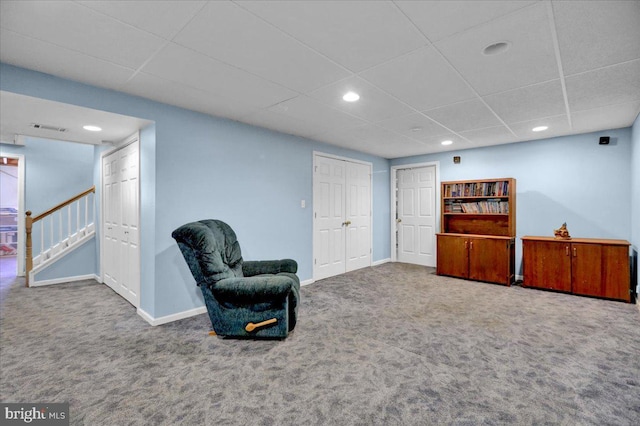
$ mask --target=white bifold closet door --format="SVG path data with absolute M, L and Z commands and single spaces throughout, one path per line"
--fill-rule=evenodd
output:
M 372 252 L 371 239 L 371 165 L 316 155 L 314 159 L 314 177 L 313 181 L 314 195 L 314 279 L 318 280 L 371 265 Z
M 102 158 L 103 230 L 103 277 L 105 283 L 133 305 L 139 308 L 140 294 L 139 195 L 139 143 L 136 141 Z

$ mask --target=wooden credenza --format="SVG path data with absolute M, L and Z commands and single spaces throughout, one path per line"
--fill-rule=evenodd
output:
M 515 261 L 515 238 L 504 236 L 497 236 L 465 234 L 437 233 L 437 249 L 438 253 L 437 264 L 437 274 L 506 285 L 510 285 L 514 281 Z
M 631 302 L 630 281 L 629 242 L 624 240 L 606 239 L 576 238 L 568 240 L 557 239 L 553 237 L 523 236 L 523 286 L 544 289 Z

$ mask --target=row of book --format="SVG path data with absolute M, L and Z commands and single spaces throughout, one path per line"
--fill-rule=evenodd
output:
M 445 185 L 444 192 L 444 197 L 461 197 L 484 196 L 509 196 L 509 181 L 499 181 L 497 182 L 485 182 L 469 183 L 449 184 Z
M 488 201 L 469 202 L 453 201 L 444 203 L 444 213 L 477 213 L 481 214 L 486 213 L 505 214 L 509 214 L 509 204 L 507 201 L 495 200 L 486 200 Z

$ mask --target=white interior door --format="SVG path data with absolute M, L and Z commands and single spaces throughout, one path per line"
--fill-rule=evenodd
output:
M 316 155 L 314 159 L 314 202 L 314 279 L 318 280 L 371 265 L 371 169 L 370 165 Z
M 435 202 L 435 165 L 410 169 L 399 169 L 397 173 L 397 261 L 435 267 L 435 241 L 436 225 Z
M 103 262 L 104 282 L 133 305 L 139 307 L 140 293 L 139 201 L 139 145 L 137 140 L 103 158 L 103 213 L 104 253 Z

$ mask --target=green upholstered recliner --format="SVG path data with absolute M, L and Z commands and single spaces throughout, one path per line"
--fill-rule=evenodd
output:
M 297 263 L 290 259 L 267 261 L 243 261 L 240 247 L 234 232 L 226 223 L 218 220 L 203 220 L 186 224 L 173 231 L 172 236 L 176 241 L 203 295 L 207 309 L 214 331 L 221 336 L 277 338 L 284 338 L 295 327 L 299 302 L 300 284 L 297 275 Z

